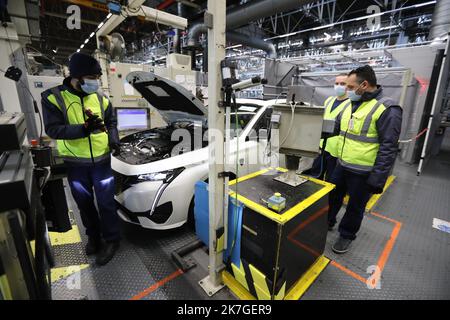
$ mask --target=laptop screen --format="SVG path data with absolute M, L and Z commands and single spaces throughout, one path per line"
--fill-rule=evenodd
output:
M 121 130 L 144 129 L 148 129 L 149 109 L 143 108 L 117 108 L 117 112 L 118 130 L 123 131 Z

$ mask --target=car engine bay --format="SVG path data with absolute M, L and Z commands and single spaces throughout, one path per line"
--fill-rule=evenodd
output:
M 189 121 L 180 121 L 171 124 L 166 127 L 159 128 L 155 128 L 135 133 L 129 135 L 124 137 L 120 140 L 121 144 L 120 151 L 116 158 L 129 164 L 136 165 L 144 164 L 164 159 L 208 146 L 208 141 L 203 141 L 203 136 L 206 131 L 206 127 L 198 123 L 194 123 Z M 173 135 L 174 131 L 180 129 L 186 129 L 191 139 L 184 139 L 178 135 Z

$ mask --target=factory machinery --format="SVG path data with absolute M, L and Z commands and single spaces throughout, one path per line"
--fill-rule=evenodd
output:
M 0 204 L 0 291 L 3 299 L 51 299 L 51 289 L 50 268 L 55 264 L 47 231 L 65 232 L 71 229 L 71 225 L 62 180 L 64 173 L 52 156 L 51 148 L 43 145 L 38 140 L 33 140 L 30 146 L 25 145 L 26 127 L 24 115 L 20 113 L 12 113 L 0 112 L 0 132 L 3 138 L 0 144 L 0 193 L 2 197 Z
M 306 86 L 290 86 L 286 103 L 274 104 L 271 110 L 268 144 L 271 148 L 269 153 L 280 153 L 286 156 L 286 168 L 267 168 L 228 182 L 225 187 L 228 200 L 223 229 L 216 230 L 217 241 L 215 248 L 223 257 L 223 281 L 237 296 L 243 299 L 279 300 L 286 299 L 298 299 L 304 291 L 304 277 L 314 270 L 316 276 L 325 268 L 329 261 L 323 255 L 328 227 L 327 223 L 328 195 L 334 188 L 332 184 L 304 175 L 297 174 L 298 169 L 306 170 L 311 167 L 312 161 L 319 153 L 319 141 L 334 132 L 334 121 L 323 120 L 324 107 L 313 104 L 314 88 Z M 196 232 L 205 244 L 211 241 L 206 228 L 210 223 L 203 221 L 208 219 L 208 189 L 203 181 L 196 184 L 195 198 Z M 223 81 L 225 96 L 222 104 L 227 110 L 233 102 L 234 92 L 263 83 L 259 78 L 239 82 L 235 79 L 231 62 L 222 62 Z M 203 280 L 200 284 L 204 289 L 208 288 Z M 229 109 L 224 114 L 229 115 Z

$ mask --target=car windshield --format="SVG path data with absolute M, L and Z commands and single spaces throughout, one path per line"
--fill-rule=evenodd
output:
M 255 115 L 261 106 L 252 105 L 244 104 L 238 104 L 237 113 L 235 112 L 236 108 L 232 108 L 231 112 L 230 121 L 230 127 L 232 132 L 231 137 L 236 137 L 237 136 L 236 132 L 242 132 Z
M 236 108 L 234 106 L 231 108 L 230 121 L 230 127 L 232 130 L 232 137 L 236 137 L 235 131 L 237 127 L 238 132 L 242 132 L 248 124 L 260 109 L 262 106 L 254 104 L 249 104 L 237 103 L 237 122 L 236 119 L 236 111 L 235 113 Z

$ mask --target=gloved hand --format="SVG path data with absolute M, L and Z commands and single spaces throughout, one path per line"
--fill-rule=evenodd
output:
M 110 144 L 109 142 L 109 147 L 111 151 L 113 156 L 116 156 L 120 154 L 120 143 L 115 142 L 111 142 Z
M 367 184 L 368 186 L 369 192 L 372 194 L 379 194 L 383 193 L 383 188 L 381 187 L 372 186 L 371 184 Z
M 89 117 L 85 120 L 84 127 L 87 133 L 89 133 L 89 134 L 97 130 L 105 131 L 105 125 L 102 119 L 97 115 L 93 115 Z

